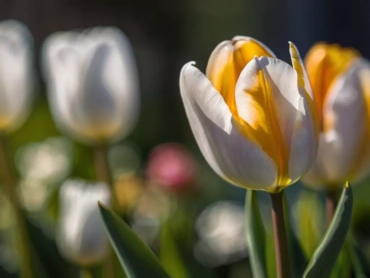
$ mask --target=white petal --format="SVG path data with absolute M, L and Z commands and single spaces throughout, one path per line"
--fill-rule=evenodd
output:
M 317 143 L 315 127 L 313 120 L 313 115 L 314 111 L 311 111 L 306 99 L 303 96 L 300 101 L 300 113 L 297 117 L 294 126 L 293 133 L 291 141 L 290 149 L 289 174 L 292 180 L 295 181 L 302 177 L 312 166 L 315 161 L 317 150 Z
M 18 128 L 25 120 L 29 114 L 33 103 L 35 89 L 33 51 L 33 43 L 31 35 L 26 26 L 17 21 L 9 20 L 0 23 L 0 131 L 10 132 Z
M 358 67 L 352 67 L 349 71 L 339 78 L 336 84 L 332 87 L 332 91 L 328 95 L 328 99 L 324 108 L 324 121 L 331 119 L 333 122 L 333 127 L 323 133 L 320 139 L 318 152 L 315 167 L 312 171 L 305 179 L 306 182 L 315 184 L 321 181 L 321 183 L 343 183 L 353 169 L 357 159 L 359 149 L 361 145 L 361 140 L 366 134 L 366 121 L 364 120 L 366 116 L 366 107 L 358 74 Z
M 277 171 L 274 162 L 257 146 L 239 133 L 233 123 L 232 116 L 226 104 L 221 96 L 213 87 L 207 78 L 197 69 L 190 62 L 183 67 L 180 76 L 180 85 L 181 93 L 187 115 L 193 132 L 197 142 L 205 158 L 217 174 L 234 184 L 254 189 L 266 190 L 275 185 Z
M 262 57 L 261 59 L 256 58 L 247 65 L 242 72 L 237 82 L 236 89 L 236 100 L 239 116 L 250 125 L 255 127 L 263 123 L 258 122 L 265 117 L 272 116 L 264 113 L 272 106 L 275 114 L 271 117 L 276 117 L 286 145 L 290 151 L 289 170 L 289 175 L 294 182 L 307 171 L 312 162 L 315 151 L 315 136 L 312 116 L 308 108 L 307 99 L 304 93 L 297 85 L 297 73 L 291 66 L 280 60 L 271 58 Z M 250 93 L 258 90 L 255 94 L 261 93 L 265 90 L 263 82 L 267 84 L 266 88 L 269 88 L 270 92 L 267 92 L 266 97 L 262 103 L 258 103 L 255 98 Z M 258 74 L 262 71 L 264 80 L 259 80 Z M 274 143 L 279 144 L 279 142 Z

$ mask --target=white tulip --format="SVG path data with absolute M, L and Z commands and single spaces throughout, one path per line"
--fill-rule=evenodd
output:
M 342 186 L 346 181 L 355 182 L 361 180 L 369 174 L 370 169 L 370 64 L 354 49 L 341 47 L 335 44 L 318 43 L 310 50 L 305 59 L 309 78 L 312 84 L 320 127 L 318 152 L 314 165 L 303 179 L 306 184 L 316 188 L 335 189 Z
M 135 125 L 139 111 L 138 80 L 137 71 L 130 42 L 127 38 L 119 29 L 111 27 L 97 27 L 81 32 L 62 32 L 51 35 L 44 44 L 43 54 L 44 76 L 47 83 L 49 94 L 49 100 L 55 121 L 62 131 L 76 139 L 88 144 L 101 144 L 118 141 L 128 134 Z
M 180 87 L 186 113 L 195 138 L 205 158 L 216 173 L 229 182 L 239 186 L 275 193 L 292 184 L 308 171 L 314 161 L 317 147 L 317 131 L 314 106 L 311 88 L 302 62 L 298 52 L 294 45 L 290 42 L 290 50 L 293 67 L 275 57 L 273 53 L 261 43 L 249 37 L 237 37 L 230 41 L 223 42 L 213 51 L 208 64 L 206 77 L 191 63 L 185 64 L 180 75 Z
M 33 59 L 33 40 L 28 28 L 21 23 L 11 20 L 0 22 L 0 133 L 8 133 L 14 131 L 22 125 L 30 113 L 34 96 L 35 83 L 34 72 L 35 74 Z
M 111 204 L 111 198 L 110 191 L 107 185 L 103 183 L 89 184 L 76 180 L 69 180 L 64 183 L 60 190 L 60 212 L 59 227 L 57 239 L 58 246 L 61 254 L 69 260 L 80 265 L 89 265 L 97 263 L 103 260 L 107 254 L 108 248 L 108 244 L 103 225 L 101 222 L 98 206 L 98 201 L 107 206 Z

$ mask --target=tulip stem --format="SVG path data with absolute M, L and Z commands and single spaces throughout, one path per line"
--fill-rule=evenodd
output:
M 283 192 L 271 194 L 270 195 L 272 203 L 272 221 L 274 234 L 275 250 L 276 264 L 277 274 L 277 278 L 290 278 L 290 272 L 289 255 L 287 237 L 286 229 L 285 224 L 283 202 Z
M 94 148 L 94 157 L 95 167 L 97 179 L 104 182 L 109 186 L 111 191 L 112 205 L 114 211 L 117 211 L 117 204 L 114 190 L 114 186 L 112 177 L 110 171 L 108 160 L 108 150 L 106 146 L 98 146 Z
M 100 146 L 96 146 L 93 151 L 94 151 L 94 157 L 95 167 L 97 179 L 106 183 L 109 187 L 111 191 L 112 208 L 117 213 L 117 203 L 114 188 L 113 180 L 110 171 L 108 160 L 108 150 L 106 146 L 102 145 Z M 110 278 L 114 277 L 114 264 L 113 262 L 114 258 L 114 254 L 112 248 L 109 249 L 107 256 L 103 264 L 103 278 Z
M 331 225 L 330 224 L 334 215 L 338 199 L 337 196 L 338 196 L 336 191 L 334 190 L 328 190 L 326 193 L 326 203 L 327 221 L 327 225 Z
M 32 260 L 31 245 L 27 229 L 26 219 L 21 205 L 17 193 L 17 184 L 14 170 L 12 166 L 12 160 L 10 155 L 8 151 L 7 139 L 4 135 L 0 135 L 0 173 L 3 180 L 4 192 L 6 194 L 7 198 L 11 205 L 15 215 L 16 227 L 17 242 L 21 259 L 21 278 L 30 278 L 34 277 L 33 273 Z

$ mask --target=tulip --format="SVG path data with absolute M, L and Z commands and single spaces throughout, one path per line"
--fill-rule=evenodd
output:
M 236 37 L 231 41 L 224 41 L 217 46 L 210 57 L 205 75 L 195 67 L 193 62 L 187 63 L 182 69 L 180 76 L 180 89 L 187 116 L 195 138 L 205 158 L 216 173 L 230 183 L 246 188 L 276 193 L 295 182 L 309 170 L 315 158 L 317 142 L 317 126 L 311 89 L 303 63 L 294 44 L 290 43 L 290 51 L 293 67 L 275 57 L 271 50 L 258 41 L 248 37 Z
M 337 45 L 331 45 L 320 43 L 312 48 L 307 55 L 305 62 L 313 90 L 319 122 L 319 143 L 317 157 L 312 168 L 303 179 L 305 183 L 316 188 L 325 185 L 329 190 L 333 190 L 347 181 L 357 181 L 366 176 L 370 169 L 369 165 L 370 157 L 370 120 L 369 116 L 370 106 L 369 80 L 370 76 L 370 64 L 362 58 L 356 50 L 348 48 L 343 48 Z
M 82 181 L 74 180 L 68 180 L 62 186 L 60 190 L 60 206 L 59 233 L 57 239 L 58 246 L 61 254 L 69 260 L 82 266 L 86 266 L 100 262 L 107 254 L 108 248 L 108 244 L 103 225 L 100 220 L 100 216 L 98 208 L 98 201 L 109 207 L 111 200 L 110 190 L 107 185 L 103 183 L 89 184 Z
M 21 126 L 29 115 L 34 97 L 34 88 L 35 86 L 33 56 L 33 39 L 28 29 L 22 23 L 12 20 L 0 22 L 0 133 L 9 133 L 15 130 Z
M 51 35 L 44 44 L 43 55 L 44 74 L 49 93 L 49 100 L 55 121 L 61 130 L 77 140 L 87 144 L 96 145 L 102 145 L 120 140 L 130 132 L 137 120 L 139 108 L 138 85 L 137 72 L 131 46 L 125 35 L 118 29 L 111 27 L 99 27 L 80 32 L 62 32 Z

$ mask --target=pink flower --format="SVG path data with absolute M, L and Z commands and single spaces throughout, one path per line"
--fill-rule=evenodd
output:
M 169 190 L 178 192 L 187 190 L 194 185 L 196 174 L 196 162 L 194 158 L 187 150 L 184 146 L 174 143 L 168 143 L 157 146 L 153 149 L 150 154 L 146 172 L 148 179 L 156 185 Z

